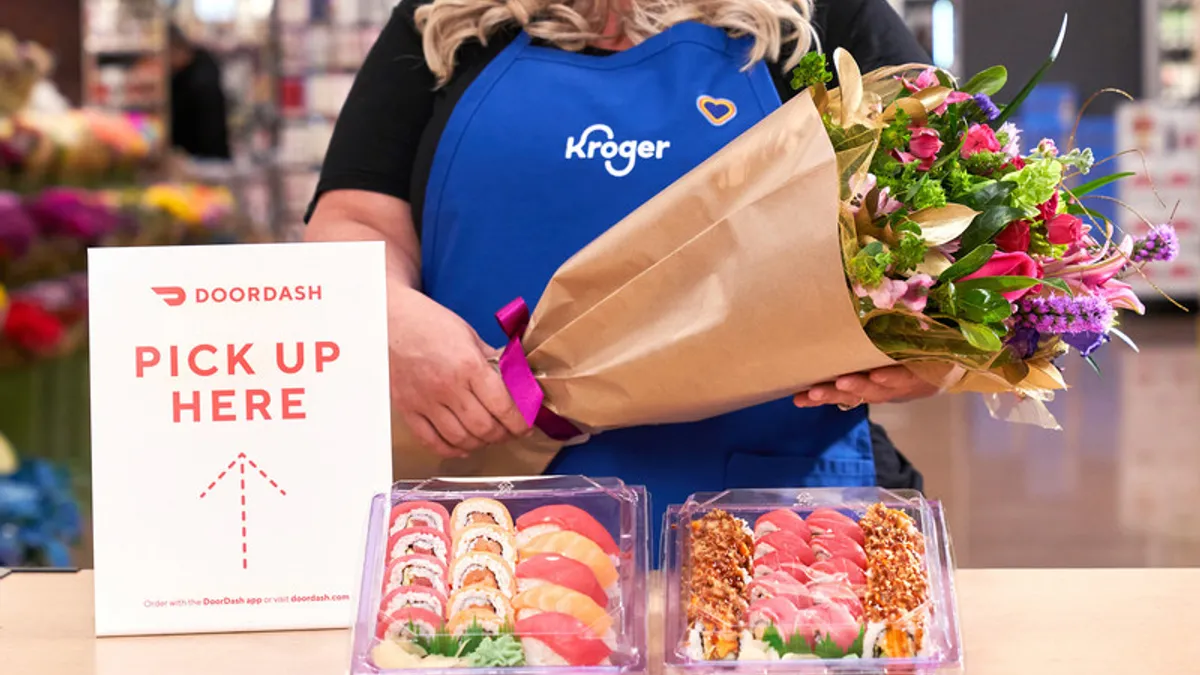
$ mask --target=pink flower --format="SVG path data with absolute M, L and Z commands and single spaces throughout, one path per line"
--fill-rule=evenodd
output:
M 1111 279 L 1097 289 L 1100 295 L 1112 306 L 1117 309 L 1126 309 L 1141 314 L 1145 314 L 1145 307 L 1135 293 L 1130 285 L 1121 281 Z
M 1064 245 L 1075 244 L 1083 236 L 1083 223 L 1078 217 L 1068 214 L 1059 214 L 1047 222 L 1048 240 L 1053 245 Z
M 1048 201 L 1038 206 L 1039 215 L 1042 221 L 1048 223 L 1057 215 L 1059 204 L 1059 196 L 1057 190 Z
M 1018 220 L 1009 224 L 995 237 L 994 242 L 1000 250 L 1010 252 L 1028 252 L 1031 242 L 1030 222 L 1023 220 Z
M 890 215 L 903 207 L 902 202 L 891 197 L 890 192 L 890 187 L 885 187 L 878 193 L 877 202 L 875 208 L 875 216 L 880 217 Z
M 1000 152 L 1001 146 L 995 135 L 994 131 L 989 127 L 979 124 L 975 124 L 970 127 L 964 137 L 961 155 L 964 159 L 984 151 L 994 153 Z
M 996 252 L 984 266 L 977 271 L 963 278 L 964 280 L 971 279 L 1002 276 L 1016 276 L 1036 278 L 1042 278 L 1042 271 L 1037 262 L 1027 254 L 1022 252 Z M 1038 287 L 1035 287 L 1002 293 L 1003 297 L 1014 302 Z
M 911 131 L 911 138 L 908 152 L 900 151 L 895 152 L 896 158 L 904 164 L 908 164 L 919 161 L 921 170 L 928 171 L 936 161 L 937 155 L 944 145 L 936 130 L 922 127 L 913 127 Z
M 915 80 L 901 79 L 902 83 L 909 92 L 916 93 L 928 89 L 941 86 L 936 69 L 931 68 L 922 72 Z M 952 91 L 948 95 L 945 101 L 932 112 L 937 116 L 945 113 L 949 105 L 960 103 L 971 100 L 972 96 L 964 92 Z
M 907 280 L 905 294 L 900 298 L 900 302 L 910 310 L 916 312 L 923 312 L 927 304 L 929 290 L 934 284 L 934 278 L 927 274 L 917 274 Z
M 1054 140 L 1046 138 L 1040 141 L 1037 148 L 1037 152 L 1048 157 L 1058 157 L 1059 151 Z
M 1060 278 L 1075 287 L 1090 291 L 1098 289 L 1106 284 L 1122 271 L 1127 264 L 1133 249 L 1134 239 L 1127 236 L 1114 251 L 1107 247 L 1098 253 L 1090 253 L 1083 249 L 1070 254 L 1062 261 L 1055 261 L 1046 269 L 1047 278 Z
M 915 312 L 923 312 L 927 304 L 929 290 L 934 283 L 934 279 L 926 274 L 918 274 L 905 281 L 886 278 L 877 286 L 871 289 L 866 289 L 856 284 L 853 289 L 858 297 L 869 298 L 877 309 L 895 309 L 897 305 Z

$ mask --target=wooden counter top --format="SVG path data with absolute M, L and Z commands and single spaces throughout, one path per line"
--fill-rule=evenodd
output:
M 1180 674 L 1200 672 L 1200 644 L 1190 620 L 1200 595 L 1200 569 L 1076 569 L 1068 570 L 960 570 L 957 583 L 968 675 L 1033 675 L 1069 673 L 1092 675 L 1142 673 Z M 18 675 L 340 675 L 347 672 L 349 643 L 346 631 L 94 639 L 92 621 L 92 578 L 89 572 L 74 574 L 15 574 L 0 580 L 0 673 Z

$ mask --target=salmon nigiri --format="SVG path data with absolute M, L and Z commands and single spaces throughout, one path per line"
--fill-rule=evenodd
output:
M 585 564 L 592 570 L 601 586 L 606 590 L 611 588 L 618 582 L 618 572 L 612 560 L 604 552 L 599 545 L 580 534 L 568 531 L 547 532 L 530 540 L 520 551 L 521 560 L 544 554 L 558 554 Z
M 596 543 L 607 555 L 614 556 L 618 555 L 618 548 L 610 532 L 592 516 L 581 508 L 570 505 L 561 504 L 544 506 L 533 510 L 519 517 L 516 522 L 518 533 L 518 543 L 523 544 L 545 533 L 563 530 L 575 532 L 584 536 Z
M 515 572 L 517 580 L 518 591 L 522 592 L 543 584 L 549 584 L 564 587 L 581 593 L 592 599 L 601 606 L 607 606 L 608 597 L 596 578 L 594 572 L 586 565 L 578 561 L 556 554 L 539 554 L 524 560 L 518 565 Z
M 553 585 L 541 585 L 521 593 L 513 600 L 513 607 L 518 621 L 538 613 L 547 612 L 568 614 L 578 619 L 596 635 L 603 638 L 607 635 L 612 625 L 612 620 L 602 605 L 597 604 L 594 600 L 576 591 Z

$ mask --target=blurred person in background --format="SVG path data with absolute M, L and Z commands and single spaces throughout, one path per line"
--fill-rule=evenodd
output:
M 443 456 L 456 457 L 525 434 L 525 424 L 489 359 L 505 341 L 493 313 L 516 297 L 537 298 L 558 266 L 622 218 L 795 95 L 790 73 L 804 54 L 818 47 L 828 55 L 841 46 L 851 52 L 864 70 L 929 60 L 887 0 L 426 0 L 403 0 L 364 63 L 337 122 L 308 221 L 308 241 L 374 240 L 386 242 L 393 404 L 416 437 Z M 560 452 L 547 472 L 618 477 L 651 490 L 659 521 L 664 504 L 681 503 L 692 492 L 751 487 L 873 486 L 920 488 L 921 477 L 868 417 L 866 405 L 925 397 L 938 392 L 900 366 L 844 377 L 784 400 L 702 421 L 608 431 Z M 588 134 L 592 141 L 638 139 L 664 151 L 642 155 L 623 172 L 581 149 Z
M 171 79 L 171 137 L 173 146 L 196 159 L 217 160 L 231 160 L 228 129 L 228 113 L 220 63 L 212 53 L 195 43 L 176 25 L 172 24 L 169 30 Z

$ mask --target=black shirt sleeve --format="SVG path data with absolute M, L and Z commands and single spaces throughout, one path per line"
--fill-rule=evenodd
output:
M 404 0 L 396 8 L 361 67 L 335 125 L 331 141 L 325 157 L 316 193 L 306 215 L 307 222 L 318 199 L 325 192 L 344 189 L 362 190 L 385 194 L 409 201 L 414 159 L 422 134 L 431 114 L 436 82 L 424 59 L 421 36 L 415 26 L 414 13 L 423 0 Z
M 853 55 L 863 72 L 908 63 L 929 63 L 929 58 L 903 20 L 886 0 L 818 0 L 816 7 L 818 18 L 824 13 L 823 21 L 818 20 L 818 25 L 823 24 L 825 29 L 820 36 L 824 53 L 831 55 L 839 46 Z

